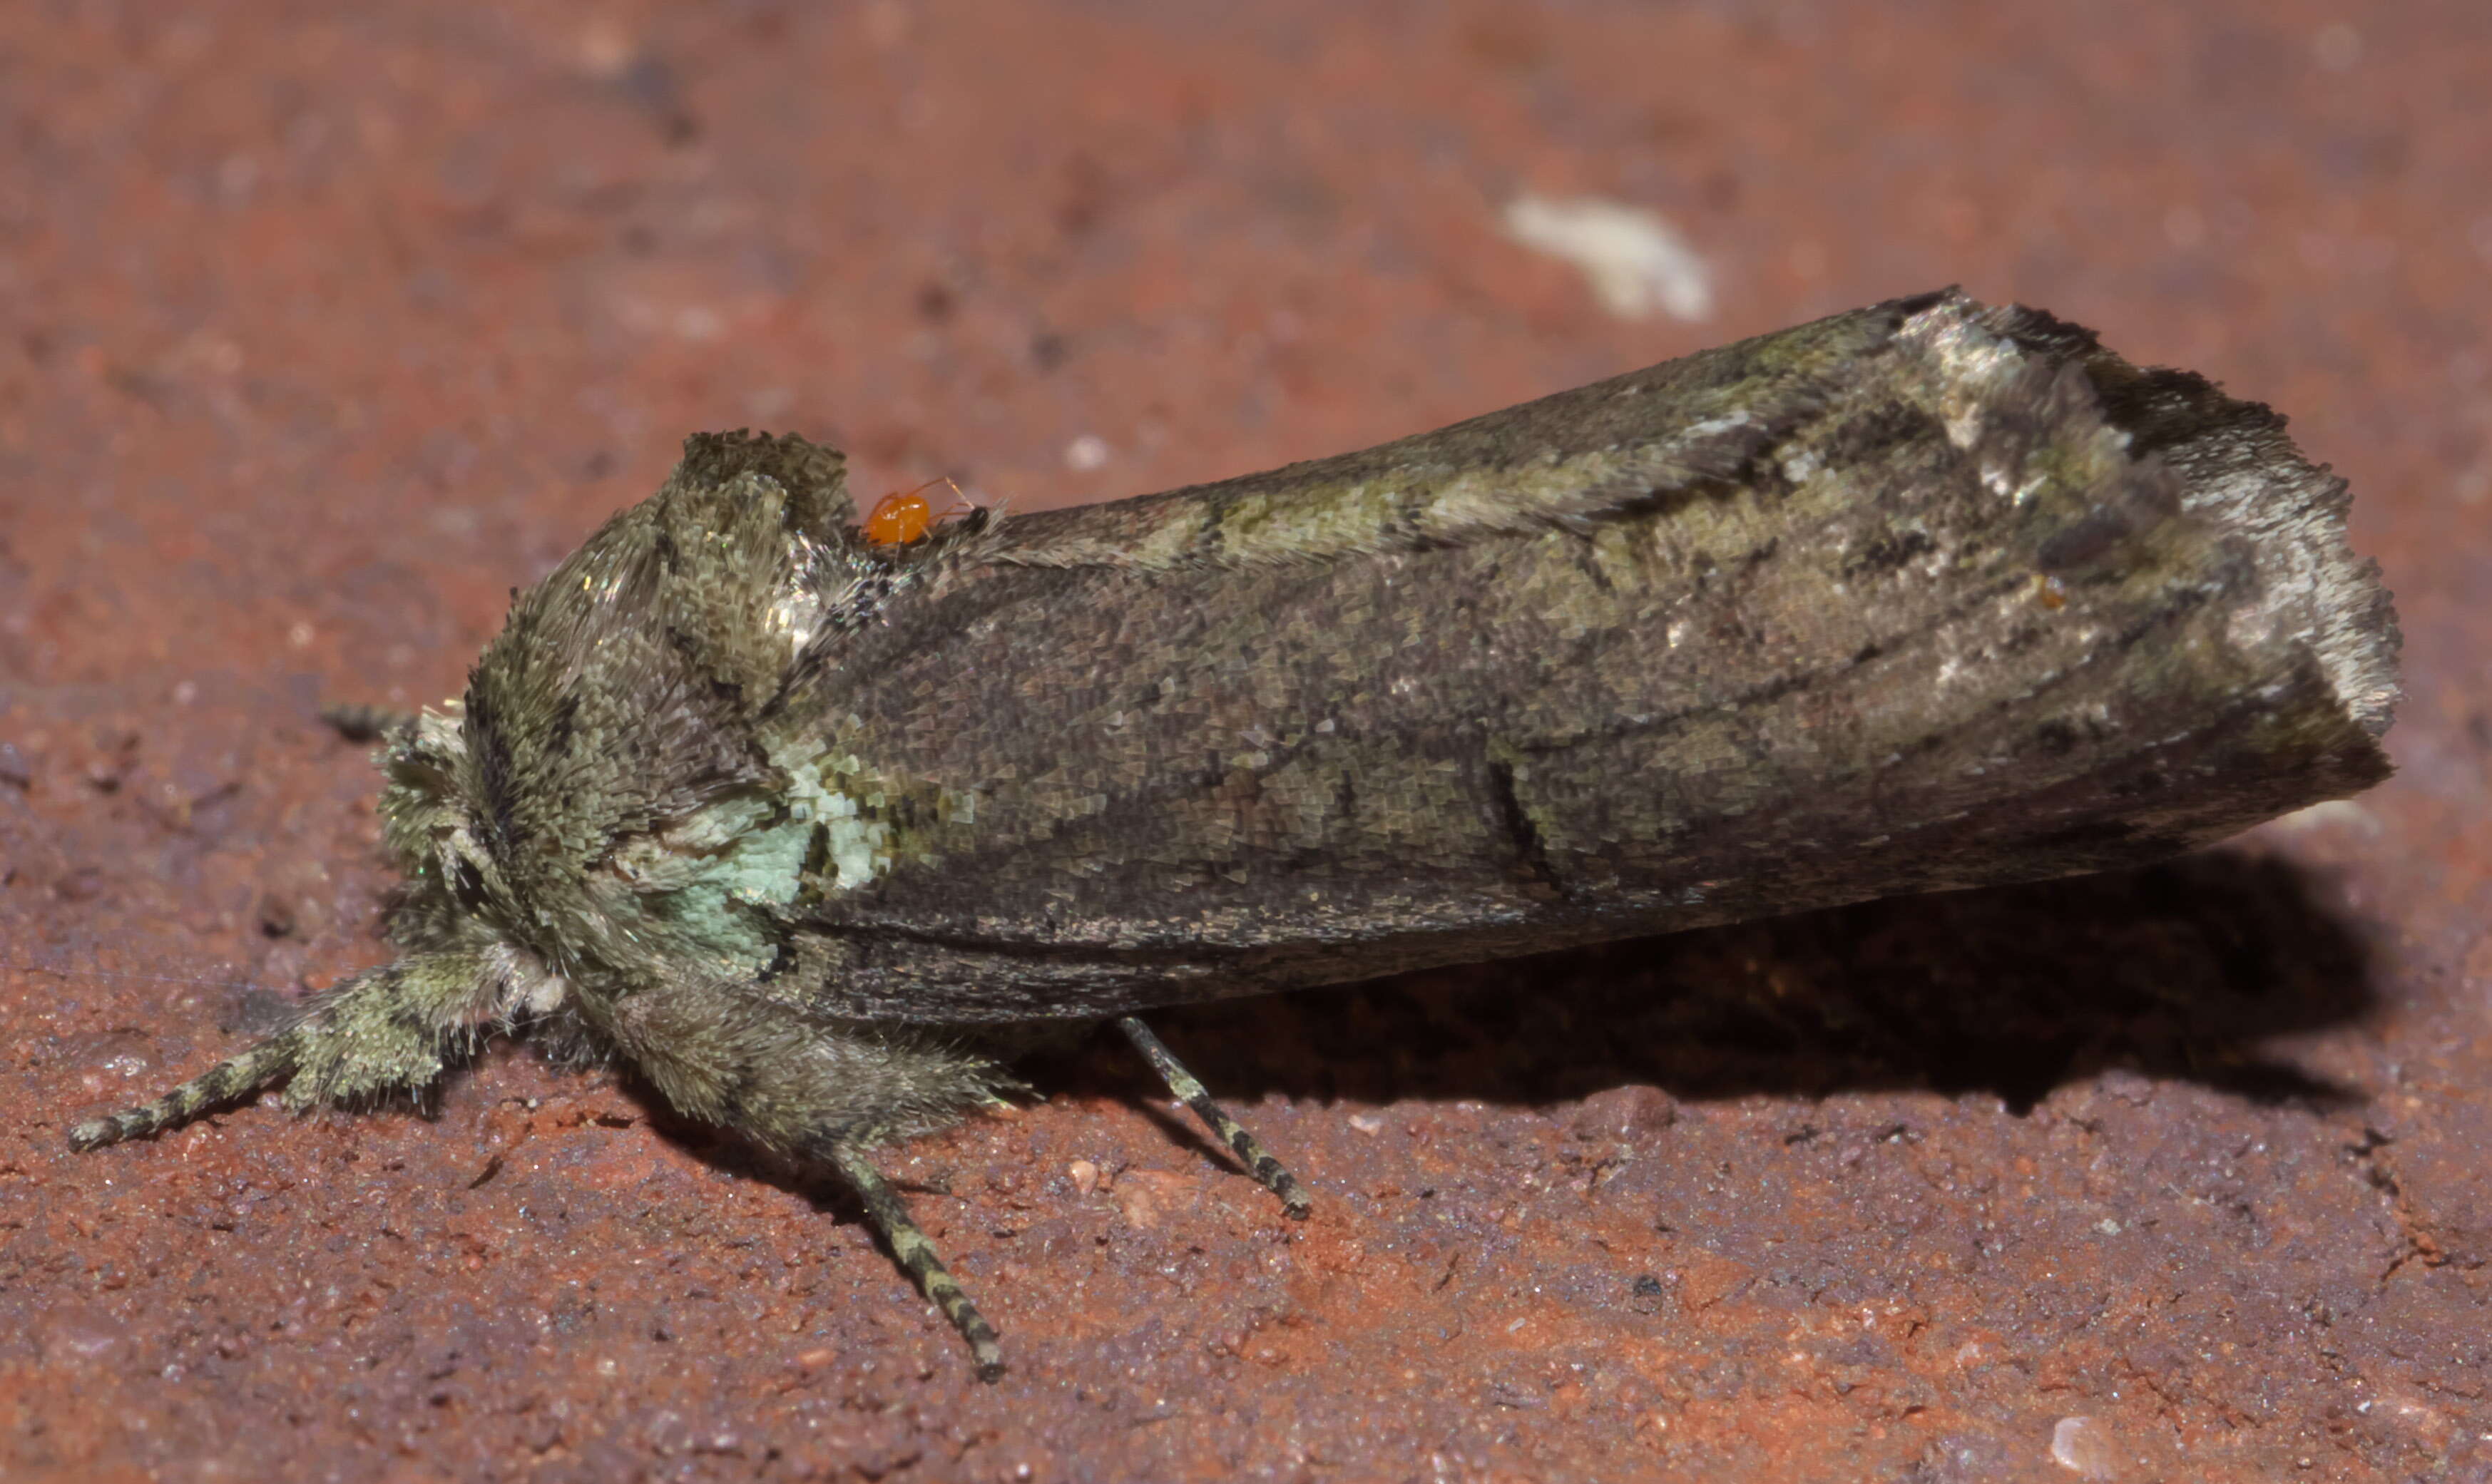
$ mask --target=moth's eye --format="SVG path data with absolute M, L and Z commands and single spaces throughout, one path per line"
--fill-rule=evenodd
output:
M 919 491 L 886 493 L 874 507 L 862 524 L 862 531 L 867 540 L 876 545 L 893 546 L 913 542 L 925 536 L 934 522 L 934 511 L 930 501 Z

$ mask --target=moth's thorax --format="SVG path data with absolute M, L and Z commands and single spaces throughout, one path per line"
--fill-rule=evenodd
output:
M 904 847 L 904 806 L 942 816 L 941 797 L 917 798 L 846 745 L 819 701 L 855 638 L 949 546 L 938 536 L 895 553 L 868 545 L 843 524 L 847 506 L 745 444 L 727 450 L 751 465 L 681 472 L 657 498 L 616 518 L 544 580 L 516 598 L 508 622 L 470 673 L 444 788 L 454 827 L 485 857 L 467 908 L 569 973 L 754 978 L 775 962 L 789 916 L 807 902 L 875 881 Z

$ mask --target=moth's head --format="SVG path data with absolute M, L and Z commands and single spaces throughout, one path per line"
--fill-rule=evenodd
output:
M 512 919 L 517 905 L 479 827 L 485 812 L 462 728 L 463 705 L 456 700 L 422 713 L 414 729 L 396 735 L 380 758 L 387 779 L 380 802 L 385 846 L 406 878 L 399 917 L 427 941 L 402 946 L 447 947 L 451 938 L 474 940 L 477 929 L 495 930 Z

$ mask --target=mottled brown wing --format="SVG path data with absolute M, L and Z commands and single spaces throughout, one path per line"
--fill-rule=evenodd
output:
M 2295 454 L 2272 415 L 2181 373 L 2135 371 L 2069 326 L 1944 295 L 1888 305 L 1698 356 L 1375 450 L 1140 500 L 1007 520 L 992 541 L 960 547 L 864 630 L 837 640 L 779 716 L 777 737 L 817 747 L 837 825 L 817 838 L 807 898 L 784 912 L 768 991 L 842 1016 L 936 1024 L 1096 1015 L 1704 925 L 1904 892 L 2044 877 L 2152 860 L 2379 780 L 2393 683 L 2393 624 L 2372 571 L 2344 549 L 2342 487 Z

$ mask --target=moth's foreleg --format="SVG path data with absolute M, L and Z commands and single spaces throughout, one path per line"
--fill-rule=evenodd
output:
M 295 1069 L 300 1053 L 299 1030 L 289 1030 L 259 1043 L 150 1102 L 74 1125 L 69 1138 L 73 1149 L 83 1151 L 153 1134 L 181 1123 L 204 1112 L 239 1100 L 287 1077 Z
M 1159 1073 L 1171 1092 L 1189 1107 L 1215 1136 L 1225 1143 L 1257 1179 L 1279 1197 L 1289 1217 L 1303 1220 L 1311 1213 L 1311 1201 L 1298 1181 L 1271 1155 L 1251 1133 L 1215 1102 L 1204 1086 L 1138 1017 L 1120 1017 L 1114 1024 Z
M 452 1045 L 474 1039 L 491 990 L 475 958 L 466 954 L 415 955 L 355 976 L 325 995 L 299 1023 L 146 1104 L 78 1124 L 70 1134 L 73 1146 L 83 1151 L 161 1131 L 284 1081 L 287 1107 L 297 1110 L 400 1089 L 420 1089 L 439 1077 Z
M 1005 1369 L 997 1334 L 942 1261 L 931 1238 L 915 1223 L 898 1194 L 856 1144 L 844 1142 L 828 1144 L 826 1156 L 862 1201 L 868 1214 L 905 1271 L 971 1348 L 980 1380 L 996 1381 Z

